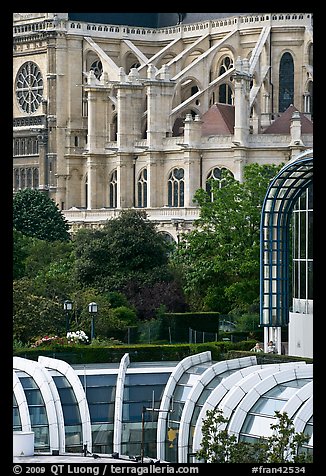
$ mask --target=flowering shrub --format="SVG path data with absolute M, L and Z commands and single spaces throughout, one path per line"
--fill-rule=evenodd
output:
M 36 347 L 44 345 L 58 344 L 62 344 L 61 345 L 65 343 L 65 339 L 57 336 L 45 336 L 35 341 L 35 343 L 30 346 L 32 347 Z
M 75 332 L 68 332 L 66 338 L 67 336 L 68 343 L 87 343 L 89 342 L 89 338 L 88 337 L 85 333 L 84 331 L 77 331 Z

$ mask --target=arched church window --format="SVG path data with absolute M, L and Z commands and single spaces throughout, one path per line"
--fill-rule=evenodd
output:
M 117 170 L 114 170 L 111 175 L 110 177 L 109 188 L 109 207 L 114 208 L 118 207 L 117 206 Z
M 225 73 L 225 72 L 233 67 L 233 61 L 229 56 L 225 56 L 222 60 L 219 67 L 219 76 Z
M 219 188 L 221 188 L 226 185 L 227 181 L 227 176 L 231 176 L 234 177 L 232 173 L 227 169 L 223 167 L 222 168 L 214 167 L 208 174 L 206 180 L 206 191 L 210 196 L 211 201 L 215 200 L 214 199 L 212 183 L 217 183 Z
M 293 103 L 294 99 L 294 64 L 292 56 L 290 53 L 287 52 L 283 54 L 280 62 L 279 77 L 279 112 L 283 112 Z
M 168 206 L 173 207 L 184 207 L 184 169 L 180 168 L 175 168 L 169 173 L 168 186 Z
M 147 207 L 147 169 L 145 168 L 140 172 L 137 183 L 137 206 L 142 208 Z
M 99 80 L 103 72 L 103 68 L 102 63 L 100 60 L 97 60 L 93 62 L 90 68 L 90 70 L 94 71 L 95 77 Z
M 39 184 L 39 169 L 37 168 L 33 168 L 33 188 L 38 188 Z
M 219 86 L 218 95 L 218 102 L 226 104 L 232 104 L 232 90 L 231 86 L 227 83 L 224 83 Z M 218 72 L 218 76 L 220 76 L 226 72 L 234 66 L 232 57 L 226 56 L 225 56 L 222 60 L 219 66 Z

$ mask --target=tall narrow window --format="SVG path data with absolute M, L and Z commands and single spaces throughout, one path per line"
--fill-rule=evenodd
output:
M 85 182 L 85 207 L 88 208 L 88 176 L 86 173 Z
M 279 112 L 284 112 L 294 101 L 294 66 L 293 59 L 291 54 L 287 52 L 283 54 L 280 62 L 279 79 Z
M 293 214 L 293 259 L 294 263 L 293 282 L 293 297 L 304 300 L 313 299 L 312 286 L 312 277 L 313 255 L 312 245 L 313 223 L 313 213 L 312 202 L 313 188 L 311 184 L 297 201 L 294 207 Z
M 212 181 L 218 183 L 218 187 L 221 188 L 226 185 L 227 181 L 226 176 L 228 175 L 233 177 L 233 174 L 227 169 L 223 167 L 222 168 L 214 167 L 208 174 L 206 180 L 206 192 L 211 195 L 210 196 L 212 202 L 214 200 L 212 184 Z
M 38 188 L 39 184 L 39 169 L 37 168 L 33 168 L 33 188 Z
M 184 207 L 184 170 L 181 168 L 174 168 L 170 173 L 168 181 L 168 206 L 173 207 Z
M 139 177 L 137 183 L 137 206 L 142 208 L 147 207 L 147 169 L 145 168 L 140 172 Z
M 114 170 L 111 175 L 110 179 L 109 188 L 109 207 L 114 208 L 118 207 L 117 206 L 117 170 Z
M 230 85 L 226 83 L 224 83 L 220 85 L 218 93 L 218 102 L 226 104 L 232 104 L 232 89 Z M 218 74 L 220 76 L 230 69 L 233 68 L 233 60 L 228 56 L 227 56 L 223 58 L 221 63 L 219 67 Z

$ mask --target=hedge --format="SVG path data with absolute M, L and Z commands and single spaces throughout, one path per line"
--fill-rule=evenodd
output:
M 13 355 L 26 358 L 33 360 L 37 360 L 39 356 L 46 356 L 63 360 L 70 364 L 111 363 L 119 363 L 124 354 L 128 353 L 131 361 L 136 362 L 169 361 L 179 361 L 188 356 L 207 351 L 211 351 L 212 360 L 218 361 L 223 359 L 223 355 L 229 351 L 236 349 L 246 351 L 253 347 L 255 341 L 245 341 L 240 343 L 224 342 L 216 342 L 193 344 L 174 344 L 158 345 L 154 344 L 136 345 L 122 345 L 106 347 L 95 347 L 87 345 L 74 345 L 60 346 L 45 348 L 29 348 L 16 350 Z

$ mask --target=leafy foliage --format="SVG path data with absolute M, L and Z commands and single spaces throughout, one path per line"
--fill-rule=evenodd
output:
M 68 223 L 54 201 L 44 193 L 33 189 L 25 189 L 16 193 L 13 200 L 13 228 L 21 232 L 25 235 L 34 237 L 48 241 L 68 241 L 70 238 Z
M 165 281 L 159 281 L 150 285 L 137 285 L 137 283 L 129 282 L 127 286 L 124 287 L 124 292 L 127 297 L 129 302 L 137 309 L 138 317 L 141 319 L 149 319 L 156 315 L 162 307 L 167 312 L 184 312 L 187 308 L 181 287 L 175 280 L 167 282 Z
M 270 424 L 274 434 L 268 437 L 257 439 L 257 442 L 237 441 L 236 435 L 228 434 L 227 427 L 228 420 L 223 415 L 222 409 L 215 409 L 207 411 L 204 421 L 203 419 L 201 449 L 196 453 L 196 457 L 200 460 L 211 463 L 285 463 L 312 462 L 312 456 L 303 451 L 302 445 L 308 441 L 309 437 L 302 432 L 296 432 L 292 421 L 286 412 L 275 411 L 276 423 Z
M 75 237 L 75 247 L 76 261 L 75 272 L 78 282 L 85 286 L 96 286 L 104 292 L 121 291 L 128 283 L 133 282 L 140 284 L 155 282 L 162 279 L 170 279 L 170 274 L 168 270 L 168 255 L 169 245 L 162 235 L 158 233 L 153 222 L 148 219 L 145 211 L 135 210 L 122 210 L 118 218 L 109 220 L 101 230 L 79 230 Z
M 198 310 L 214 310 L 225 314 L 231 311 L 247 312 L 252 304 L 258 301 L 259 295 L 259 276 L 260 226 L 261 210 L 270 179 L 275 176 L 279 168 L 273 165 L 266 165 L 250 164 L 245 167 L 243 184 L 234 179 L 227 171 L 223 171 L 224 177 L 224 186 L 220 188 L 217 182 L 212 181 L 213 201 L 208 193 L 202 189 L 198 190 L 195 195 L 195 199 L 200 207 L 200 217 L 195 224 L 196 228 L 181 242 L 174 256 L 174 266 L 181 269 L 185 292 L 192 307 Z
M 57 335 L 64 333 L 65 325 L 61 306 L 58 301 L 38 295 L 33 292 L 33 281 L 23 278 L 13 283 L 13 338 L 22 342 L 27 343 L 39 336 L 52 334 Z

